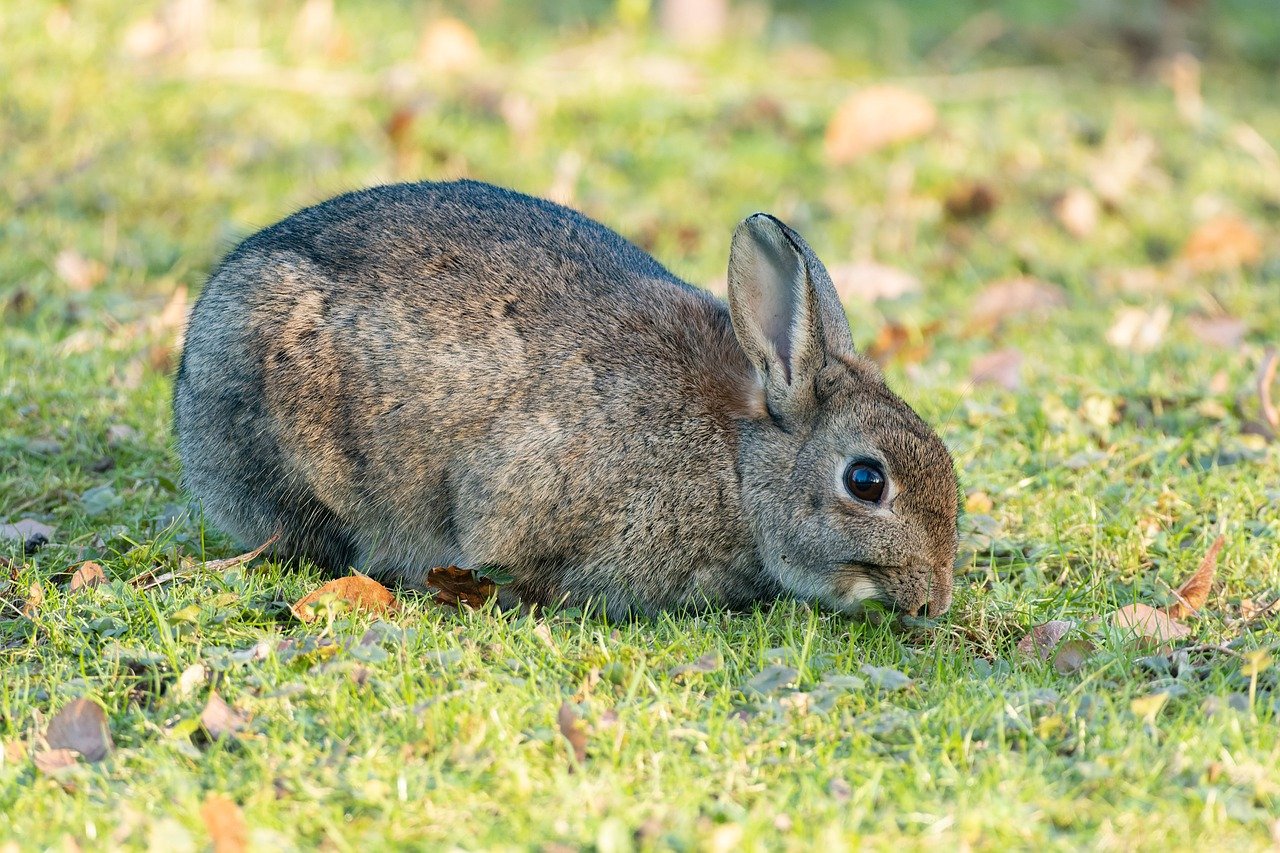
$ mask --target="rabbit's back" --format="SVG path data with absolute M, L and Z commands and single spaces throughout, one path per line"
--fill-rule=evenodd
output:
M 672 277 L 660 264 L 610 230 L 558 205 L 472 182 L 391 186 L 353 193 L 303 211 L 244 241 L 215 272 L 193 312 L 175 394 L 176 421 L 186 480 L 217 524 L 247 540 L 263 539 L 279 528 L 287 551 L 330 565 L 413 575 L 439 563 L 502 565 L 533 598 L 611 594 L 654 606 L 688 600 L 694 588 L 728 601 L 756 597 L 760 589 L 735 590 L 732 580 L 699 576 L 751 551 L 739 518 L 732 406 L 751 374 L 722 303 Z

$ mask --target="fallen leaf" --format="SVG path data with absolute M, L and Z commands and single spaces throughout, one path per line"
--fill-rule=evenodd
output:
M 921 326 L 910 326 L 894 321 L 889 321 L 879 329 L 875 339 L 866 349 L 865 354 L 882 367 L 895 361 L 906 364 L 917 363 L 924 360 L 929 354 L 931 350 L 930 338 L 942 325 L 937 321 Z
M 1090 169 L 1090 178 L 1095 192 L 1108 206 L 1117 207 L 1128 197 L 1138 180 L 1148 168 L 1157 150 L 1155 140 L 1144 134 L 1134 134 L 1123 137 L 1112 137 Z
M 1248 678 L 1253 679 L 1273 665 L 1274 659 L 1268 649 L 1256 649 L 1245 653 L 1245 660 L 1242 665 L 1241 674 Z
M 219 794 L 210 793 L 206 798 L 200 809 L 200 814 L 211 839 L 215 853 L 242 853 L 247 847 L 248 833 L 241 809 L 235 802 Z
M 69 583 L 69 592 L 75 592 L 82 589 L 95 587 L 107 581 L 103 569 L 98 563 L 91 561 L 85 561 L 73 574 Z
M 1164 691 L 1160 691 L 1131 700 L 1131 711 L 1146 722 L 1151 723 L 1170 698 L 1170 694 Z
M 1078 623 L 1068 620 L 1052 620 L 1046 623 L 1034 627 L 1017 645 L 1017 651 L 1021 654 L 1028 657 L 1036 657 L 1043 661 L 1049 660 L 1062 639 Z
M 1078 186 L 1066 191 L 1058 200 L 1054 206 L 1054 214 L 1057 220 L 1068 233 L 1077 238 L 1082 239 L 1090 236 L 1097 227 L 1100 209 L 1096 197 L 1086 189 Z
M 970 515 L 988 513 L 995 508 L 995 501 L 991 500 L 991 496 L 982 490 L 967 493 L 964 498 L 964 511 Z
M 1186 637 L 1191 633 L 1190 629 L 1160 610 L 1141 603 L 1134 603 L 1120 608 L 1111 615 L 1111 622 L 1115 627 L 1130 631 L 1139 640 L 1153 640 L 1159 644 Z
M 743 692 L 750 696 L 761 696 L 773 693 L 789 685 L 793 685 L 798 677 L 798 671 L 792 667 L 774 664 L 766 667 L 750 679 L 743 687 Z
M 426 582 L 437 603 L 455 606 L 462 604 L 473 609 L 479 609 L 497 595 L 497 585 L 488 579 L 481 577 L 474 571 L 453 566 L 430 568 Z
M 724 38 L 729 18 L 729 0 L 660 0 L 659 25 L 664 35 L 682 47 L 703 48 L 717 44 Z
M 202 663 L 195 663 L 183 670 L 178 679 L 175 686 L 175 694 L 179 697 L 189 696 L 199 686 L 207 682 L 208 670 Z
M 1272 401 L 1271 388 L 1274 383 L 1277 372 L 1277 367 L 1280 363 L 1280 351 L 1273 347 L 1267 347 L 1259 372 L 1257 382 L 1257 392 L 1259 397 L 1261 410 L 1264 421 L 1271 428 L 1273 435 L 1280 431 L 1280 411 Z
M 570 745 L 576 764 L 581 765 L 586 759 L 587 733 L 573 706 L 567 701 L 560 706 L 557 716 L 557 723 L 560 732 Z
M 101 761 L 111 752 L 113 745 L 106 716 L 101 706 L 87 698 L 79 698 L 65 705 L 49 722 L 44 739 L 49 750 L 72 749 L 90 763 Z
M 106 268 L 101 262 L 88 259 L 73 249 L 62 249 L 55 258 L 54 267 L 56 274 L 73 290 L 84 292 L 90 290 L 102 281 L 106 273 Z
M 994 328 L 1008 319 L 1021 316 L 1044 317 L 1067 304 L 1065 294 L 1061 287 L 1032 277 L 1025 276 L 992 282 L 976 298 L 970 312 L 971 324 L 981 330 Z
M 996 208 L 1000 198 L 990 185 L 980 182 L 969 182 L 954 188 L 945 199 L 944 208 L 948 216 L 954 219 L 969 219 L 987 216 Z
M 223 572 L 250 562 L 260 556 L 280 539 L 281 533 L 277 532 L 265 542 L 251 551 L 233 557 L 207 561 L 198 564 L 207 570 L 217 572 Z
M 444 17 L 433 21 L 425 30 L 418 48 L 418 57 L 423 66 L 430 71 L 441 74 L 451 74 L 471 69 L 479 63 L 482 57 L 479 41 L 473 31 L 462 22 L 454 18 Z
M 859 261 L 827 268 L 841 302 L 846 304 L 852 300 L 871 302 L 896 299 L 906 295 L 919 292 L 922 287 L 919 279 L 904 270 L 870 261 Z
M 78 763 L 80 755 L 76 750 L 64 748 L 37 751 L 33 756 L 33 761 L 37 769 L 46 774 L 51 774 Z
M 210 739 L 217 741 L 237 734 L 248 724 L 248 718 L 245 713 L 227 704 L 216 691 L 212 691 L 200 717 L 200 722 Z
M 1186 322 L 1192 334 L 1203 343 L 1229 350 L 1237 349 L 1241 344 L 1248 329 L 1247 323 L 1243 320 L 1225 315 L 1219 316 L 1191 315 Z
M 930 100 L 917 92 L 893 86 L 881 85 L 866 88 L 847 98 L 838 108 L 826 130 L 824 148 L 827 159 L 835 165 L 846 164 L 884 147 L 928 134 L 937 125 L 937 111 Z
M 1222 214 L 1204 222 L 1192 233 L 1182 251 L 1182 258 L 1190 268 L 1199 272 L 1208 272 L 1256 265 L 1261 260 L 1263 249 L 1262 238 L 1248 222 L 1235 214 Z
M 394 596 L 386 587 L 371 578 L 361 575 L 352 575 L 328 582 L 302 598 L 291 607 L 293 614 L 300 620 L 308 623 L 314 620 L 315 614 L 313 605 L 321 599 L 329 597 L 346 602 L 355 609 L 377 614 L 397 611 L 399 606 Z
M 1201 62 L 1193 55 L 1184 51 L 1179 51 L 1162 68 L 1162 79 L 1172 90 L 1179 115 L 1185 122 L 1196 127 L 1200 126 L 1203 117 L 1204 105 L 1201 89 Z
M 690 673 L 709 673 L 720 670 L 723 660 L 719 652 L 711 652 L 700 657 L 693 662 L 679 665 L 672 668 L 668 674 L 674 679 Z
M 1168 305 L 1161 304 L 1150 310 L 1133 307 L 1123 307 L 1117 311 L 1114 322 L 1105 335 L 1107 341 L 1117 348 L 1129 350 L 1136 353 L 1147 353 L 1152 351 L 1162 342 L 1172 317 L 1172 312 Z
M 1217 559 L 1225 541 L 1224 536 L 1219 535 L 1210 548 L 1196 570 L 1175 592 L 1177 601 L 1162 610 L 1172 619 L 1181 619 L 1196 613 L 1206 603 L 1217 569 Z
M 108 427 L 106 434 L 107 446 L 111 449 L 115 449 L 124 444 L 136 442 L 138 435 L 137 431 L 128 425 L 120 424 L 114 424 Z
M 1066 640 L 1060 643 L 1053 656 L 1053 668 L 1060 674 L 1067 675 L 1075 672 L 1082 668 L 1094 650 L 1094 646 L 1089 640 L 1082 638 Z
M 992 384 L 1011 391 L 1016 390 L 1022 386 L 1021 371 L 1024 355 L 1017 349 L 1009 348 L 984 354 L 975 359 L 971 366 L 970 376 L 973 383 L 977 385 Z
M 28 589 L 28 595 L 26 600 L 21 609 L 22 614 L 29 619 L 34 619 L 36 614 L 43 603 L 44 599 L 44 594 L 41 585 L 37 582 L 33 582 Z

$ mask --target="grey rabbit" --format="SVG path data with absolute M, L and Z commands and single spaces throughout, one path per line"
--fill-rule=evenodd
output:
M 943 614 L 950 605 L 957 540 L 958 489 L 952 458 L 935 432 L 887 386 L 877 366 L 854 350 L 848 321 L 826 270 L 802 238 L 771 215 L 753 214 L 733 235 L 728 272 L 728 303 L 683 282 L 618 234 L 570 209 L 481 182 L 388 185 L 344 195 L 301 211 L 243 241 L 216 269 L 192 311 L 176 383 L 173 409 L 185 483 L 215 525 L 250 545 L 282 532 L 275 554 L 410 584 L 423 584 L 428 569 L 442 564 L 501 571 L 523 601 L 594 607 L 614 617 L 710 604 L 737 608 L 787 595 L 855 613 L 870 598 L 907 613 Z

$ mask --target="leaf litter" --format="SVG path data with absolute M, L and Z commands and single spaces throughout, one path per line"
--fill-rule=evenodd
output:
M 68 703 L 50 720 L 43 739 L 45 747 L 35 754 L 34 759 L 37 767 L 44 772 L 51 772 L 76 763 L 80 759 L 93 763 L 99 762 L 108 756 L 114 748 L 106 715 L 101 706 L 86 698 L 78 698 Z

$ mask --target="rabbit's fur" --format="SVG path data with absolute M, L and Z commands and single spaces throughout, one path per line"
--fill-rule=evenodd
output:
M 943 612 L 949 606 L 956 544 L 957 488 L 951 457 L 935 433 L 885 384 L 876 366 L 854 352 L 847 321 L 825 269 L 800 237 L 772 217 L 756 214 L 735 232 L 729 267 L 729 305 L 681 281 L 621 236 L 569 209 L 478 182 L 391 185 L 348 194 L 300 212 L 242 242 L 212 275 L 193 311 L 175 387 L 175 421 L 186 483 L 212 522 L 248 544 L 282 533 L 276 553 L 417 584 L 433 566 L 495 567 L 514 578 L 511 588 L 525 601 L 601 606 L 614 615 L 714 603 L 737 607 L 787 594 L 851 611 L 871 597 L 910 611 Z M 887 495 L 875 505 L 853 499 L 842 484 L 845 466 L 856 457 L 875 461 L 888 477 Z

